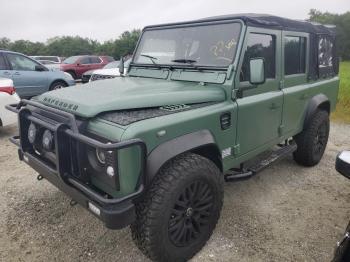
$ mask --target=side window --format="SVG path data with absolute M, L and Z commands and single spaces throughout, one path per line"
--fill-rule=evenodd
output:
M 82 57 L 79 62 L 81 63 L 79 64 L 90 64 L 90 60 L 89 57 Z
M 250 77 L 249 67 L 250 59 L 255 58 L 265 58 L 265 66 L 266 78 L 275 78 L 276 72 L 276 37 L 272 35 L 264 34 L 250 33 L 248 40 L 247 47 L 244 58 L 240 75 L 240 81 L 248 81 Z
M 98 57 L 90 57 L 90 63 L 93 64 L 97 64 L 101 63 L 101 59 Z
M 299 74 L 307 72 L 306 71 L 306 38 L 302 37 L 286 36 L 284 39 L 285 44 L 284 47 L 284 56 L 285 62 L 284 60 L 285 68 L 285 75 Z
M 106 59 L 108 62 L 112 62 L 115 61 L 113 57 L 109 56 L 107 56 Z
M 0 55 L 0 70 L 7 70 L 8 69 L 6 63 L 4 56 L 1 54 Z
M 8 59 L 11 65 L 13 70 L 24 71 L 35 71 L 35 66 L 38 65 L 38 64 L 24 56 L 21 55 L 8 53 L 7 56 Z

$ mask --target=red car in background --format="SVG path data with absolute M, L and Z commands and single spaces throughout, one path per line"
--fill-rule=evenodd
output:
M 110 62 L 114 61 L 114 58 L 109 56 L 101 56 L 87 55 L 83 55 L 81 56 L 72 56 L 64 60 L 60 66 L 60 70 L 68 73 L 71 74 L 74 79 L 79 79 L 81 78 L 83 73 L 89 70 L 101 69 L 102 68 L 107 64 Z

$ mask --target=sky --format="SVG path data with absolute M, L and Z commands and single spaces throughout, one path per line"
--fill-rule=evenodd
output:
M 326 11 L 334 13 L 343 13 L 350 10 L 350 0 L 253 0 L 201 0 L 96 0 L 92 1 L 86 0 L 0 0 L 1 11 L 0 20 L 0 37 L 7 37 L 13 40 L 23 39 L 44 42 L 49 38 L 63 35 L 88 37 L 102 42 L 108 40 L 117 38 L 122 32 L 136 28 L 142 28 L 147 25 L 183 21 L 219 15 L 238 13 L 266 13 L 294 19 L 307 19 L 309 10 L 313 8 L 322 11 Z

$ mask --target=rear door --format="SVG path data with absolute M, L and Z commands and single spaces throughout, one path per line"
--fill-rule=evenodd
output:
M 243 50 L 245 51 L 239 65 L 240 75 L 237 74 L 238 80 L 238 96 L 237 100 L 238 108 L 237 131 L 237 143 L 236 147 L 237 155 L 243 155 L 268 145 L 279 139 L 282 119 L 283 97 L 283 93 L 280 88 L 281 74 L 280 62 L 281 60 L 281 31 L 257 28 L 248 28 Z M 253 58 L 264 58 L 265 62 L 266 83 L 254 87 L 249 82 L 250 75 L 249 68 L 249 61 Z
M 90 59 L 91 63 L 91 67 L 90 70 L 97 69 L 99 69 L 103 67 L 102 61 L 101 58 L 100 58 L 96 56 L 91 56 Z
M 37 95 L 42 93 L 48 90 L 48 82 L 47 71 L 36 71 L 35 67 L 40 64 L 30 59 L 23 55 L 14 53 L 6 53 L 6 56 L 11 68 L 11 77 L 13 81 L 17 92 L 20 97 L 29 97 Z
M 283 91 L 285 95 L 285 99 L 283 113 L 283 134 L 293 134 L 297 132 L 302 128 L 304 116 L 309 98 L 310 92 L 309 93 L 307 74 L 308 76 L 308 63 L 309 59 L 307 59 L 309 55 L 309 34 L 305 33 L 283 31 L 282 46 L 283 59 L 282 68 L 284 80 L 283 81 Z
M 77 66 L 76 71 L 78 78 L 81 78 L 82 74 L 91 69 L 91 61 L 89 56 L 85 56 L 81 58 L 80 58 L 78 62 L 77 61 Z

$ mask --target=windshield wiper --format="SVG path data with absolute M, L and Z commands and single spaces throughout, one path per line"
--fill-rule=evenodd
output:
M 173 60 L 170 61 L 178 63 L 191 64 L 192 66 L 192 64 L 197 62 L 196 60 L 186 59 L 177 59 Z
M 157 58 L 149 55 L 144 54 L 140 54 L 140 56 L 146 57 L 150 59 L 151 60 L 153 64 L 158 64 L 153 60 L 159 60 Z

